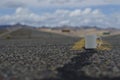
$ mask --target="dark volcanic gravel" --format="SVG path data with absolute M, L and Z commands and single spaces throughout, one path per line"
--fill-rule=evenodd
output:
M 27 32 L 25 29 L 20 32 L 26 31 L 26 33 L 24 33 L 24 35 L 18 32 L 17 31 L 17 35 L 16 34 L 16 32 L 12 33 L 11 34 L 12 39 L 1 39 L 0 42 L 0 78 L 5 78 L 5 80 L 11 80 L 11 78 L 17 78 L 14 80 L 32 80 L 41 79 L 45 77 L 55 77 L 55 75 L 57 72 L 55 69 L 59 67 L 63 67 L 64 65 L 65 64 L 69 62 L 71 57 L 72 57 L 76 54 L 70 52 L 70 49 L 74 42 L 78 40 L 79 39 L 64 36 L 46 33 L 44 32 L 32 31 L 32 36 L 28 39 L 26 39 L 30 37 L 26 37 L 27 33 Z M 13 36 L 18 36 L 16 37 Z
M 48 33 L 35 31 L 33 30 L 31 35 L 27 36 L 27 34 L 31 32 L 30 31 L 25 29 L 20 32 L 15 32 L 11 34 L 12 39 L 1 39 L 0 42 L 0 80 L 49 80 L 81 80 L 79 79 L 86 80 L 94 80 L 98 79 L 105 80 L 116 78 L 116 79 L 120 79 L 120 49 L 120 35 L 103 38 L 113 45 L 113 47 L 111 51 L 91 51 L 72 51 L 70 50 L 72 46 L 79 38 L 75 38 L 59 35 L 51 34 Z M 24 31 L 26 31 L 22 34 L 19 34 Z
M 59 76 L 58 79 L 54 79 L 57 80 L 81 80 L 79 79 L 84 80 L 120 80 L 120 35 L 116 35 L 118 36 L 114 36 L 103 38 L 103 39 L 110 43 L 112 45 L 112 49 L 109 51 L 85 51 L 78 53 L 80 52 L 76 52 L 77 54 L 76 56 L 72 58 L 70 62 L 66 64 L 61 68 L 58 68 L 58 73 L 59 71 L 58 76 Z
M 73 57 L 71 56 L 75 54 L 69 53 L 70 46 L 71 47 L 70 43 L 68 44 L 61 45 L 59 44 L 55 44 L 55 42 L 51 42 L 46 45 L 44 44 L 42 45 L 41 41 L 39 40 L 11 40 L 7 41 L 0 41 L 1 42 L 0 49 L 0 72 L 3 74 L 10 75 L 8 74 L 18 76 L 23 78 L 26 77 L 33 77 L 38 75 L 47 70 L 53 70 L 57 67 L 61 67 L 71 59 L 68 58 Z M 46 40 L 42 41 L 42 42 L 46 42 L 44 41 Z M 23 80 L 25 79 L 21 79 Z M 40 41 L 40 44 L 39 42 Z
M 108 41 L 112 46 L 112 49 L 109 51 L 99 51 L 93 55 L 93 56 L 89 58 L 89 60 L 91 63 L 92 64 L 83 67 L 82 70 L 85 71 L 86 74 L 93 77 L 107 77 L 111 78 L 116 77 L 120 77 L 120 35 L 115 35 L 117 36 L 112 36 L 104 38 L 104 40 Z

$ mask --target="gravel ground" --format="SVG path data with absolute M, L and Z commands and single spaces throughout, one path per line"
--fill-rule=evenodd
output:
M 84 51 L 72 51 L 70 50 L 72 46 L 79 38 L 75 38 L 59 35 L 51 34 L 43 32 L 39 32 L 34 30 L 31 31 L 26 29 L 20 29 L 22 30 L 10 34 L 11 38 L 12 39 L 0 39 L 0 80 L 81 80 L 79 79 L 86 80 L 93 80 L 99 79 L 103 80 L 116 79 L 120 79 L 120 54 L 119 50 L 120 46 L 120 35 L 113 36 L 104 38 L 104 40 L 105 40 L 112 44 L 113 47 L 111 51 Z M 23 32 L 22 34 L 20 33 Z
M 98 51 L 96 54 L 95 52 L 93 56 L 89 58 L 89 60 L 91 63 L 90 65 L 86 66 L 85 66 L 81 69 L 86 72 L 85 73 L 89 76 L 96 77 L 109 77 L 111 78 L 116 77 L 120 77 L 120 35 L 117 35 L 115 36 L 108 37 L 103 39 L 107 41 L 112 45 L 112 49 L 109 51 Z
M 109 51 L 91 51 L 87 50 L 82 52 L 75 52 L 78 54 L 72 58 L 70 62 L 66 64 L 61 68 L 59 68 L 57 69 L 59 73 L 58 72 L 58 77 L 57 79 L 53 78 L 56 80 L 81 80 L 79 79 L 84 80 L 120 80 L 120 35 L 118 35 L 109 37 L 102 38 L 111 44 L 112 45 L 112 49 Z M 47 80 L 49 80 L 48 78 Z
M 79 39 L 64 36 L 52 34 L 42 32 L 32 31 L 31 37 L 30 38 L 32 39 L 27 39 L 26 35 L 28 34 L 25 28 L 24 31 L 26 31 L 26 33 L 22 34 L 14 32 L 15 33 L 10 34 L 12 38 L 13 39 L 1 39 L 0 42 L 0 75 L 0 80 L 33 80 L 42 79 L 46 77 L 55 77 L 55 76 L 57 72 L 55 69 L 59 67 L 63 67 L 63 65 L 69 62 L 71 57 L 72 57 L 76 54 L 72 53 L 70 53 L 70 49 L 74 42 Z M 16 36 L 18 37 L 16 38 L 14 36 Z M 17 39 L 18 38 L 19 36 L 19 39 Z M 21 31 L 23 32 L 23 30 Z
M 0 29 L 0 34 L 1 34 L 7 31 L 6 29 Z

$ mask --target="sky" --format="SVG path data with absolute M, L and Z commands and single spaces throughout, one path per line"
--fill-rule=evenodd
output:
M 100 27 L 105 28 L 109 27 L 120 28 L 120 0 L 2 0 L 0 3 L 0 25 L 10 24 L 14 24 L 18 23 L 30 25 L 39 27 L 40 26 L 52 26 L 50 27 L 57 26 L 67 25 L 74 26 L 96 26 Z

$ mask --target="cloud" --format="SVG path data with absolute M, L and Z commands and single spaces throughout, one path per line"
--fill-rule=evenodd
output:
M 111 4 L 120 4 L 120 0 L 102 0 L 106 3 Z
M 39 4 L 44 4 L 40 6 L 48 5 L 46 6 L 51 6 L 64 7 L 83 7 L 94 6 L 107 5 L 117 5 L 115 4 L 119 5 L 120 4 L 120 0 L 38 0 Z
M 21 2 L 17 2 L 11 1 L 12 2 L 9 1 L 4 4 L 4 5 L 9 8 L 10 7 L 14 8 L 21 7 L 25 7 L 25 4 Z
M 1 8 L 5 7 L 9 8 L 7 7 L 11 8 L 24 7 L 38 7 L 36 8 L 40 7 L 38 8 L 43 7 L 84 7 L 93 6 L 108 5 L 120 5 L 120 0 L 2 0 L 0 3 L 0 8 L 3 7 Z
M 0 24 L 7 24 L 5 23 L 11 24 L 19 22 L 22 23 L 28 24 L 32 23 L 36 23 L 40 21 L 41 21 L 42 17 L 41 19 L 40 16 L 36 14 L 31 12 L 30 10 L 26 8 L 20 8 L 22 7 L 18 8 L 17 8 L 14 14 L 10 15 L 5 15 L 0 17 Z
M 16 14 L 19 15 L 17 14 L 21 15 L 25 15 L 31 13 L 31 11 L 26 8 L 22 8 L 20 7 L 16 9 L 15 14 Z
M 80 16 L 81 15 L 81 11 L 82 10 L 79 9 L 75 10 L 72 12 L 70 14 L 71 18 L 73 16 Z
M 83 14 L 87 14 L 91 13 L 91 8 L 86 8 L 83 12 Z
M 15 14 L 9 15 L 5 15 L 0 17 L 0 24 L 11 24 L 19 22 L 21 23 L 28 24 L 36 26 L 40 26 L 44 25 L 51 26 L 58 26 L 63 25 L 80 26 L 85 25 L 104 27 L 119 27 L 120 23 L 120 18 L 119 13 L 117 14 L 113 14 L 109 15 L 103 14 L 100 10 L 96 9 L 87 8 L 83 10 L 77 9 L 73 10 L 69 10 L 59 9 L 52 13 L 48 13 L 48 12 L 41 15 L 39 14 L 34 13 L 30 10 L 26 8 L 20 7 L 18 8 L 17 8 L 15 12 L 13 13 Z
M 22 7 L 26 7 L 26 4 L 24 2 L 18 1 L 12 0 L 14 1 L 7 0 L 3 0 L 2 2 L 1 0 L 0 7 L 5 8 L 15 8 Z

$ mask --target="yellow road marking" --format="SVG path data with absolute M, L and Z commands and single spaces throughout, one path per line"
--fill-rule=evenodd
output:
M 82 40 L 78 41 L 73 45 L 72 50 L 82 50 L 85 44 L 85 40 L 84 39 L 80 39 Z
M 97 50 L 104 50 L 102 51 L 107 50 L 111 50 L 112 49 L 112 45 L 107 42 L 108 41 L 104 41 L 100 42 L 102 41 L 97 40 L 97 43 L 100 43 L 101 42 L 101 46 L 99 46 L 98 45 Z
M 109 42 L 103 41 L 102 42 L 99 40 L 97 40 L 97 44 L 102 44 L 99 46 L 97 46 L 97 50 L 103 50 L 101 51 L 107 50 L 111 50 L 112 48 L 111 44 L 107 43 Z M 83 50 L 83 49 L 85 46 L 85 39 L 81 39 L 80 41 L 75 42 L 75 44 L 73 46 L 71 50 Z

